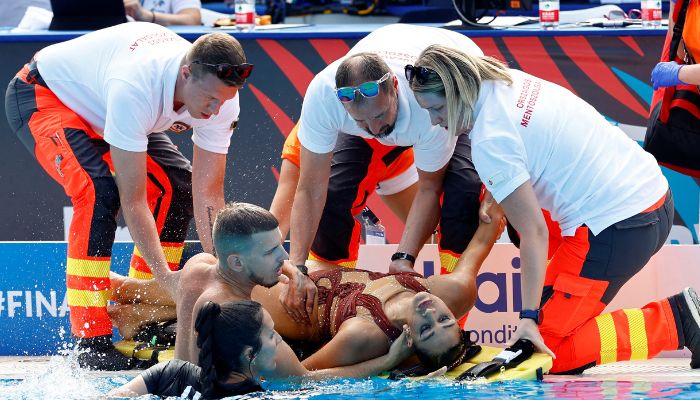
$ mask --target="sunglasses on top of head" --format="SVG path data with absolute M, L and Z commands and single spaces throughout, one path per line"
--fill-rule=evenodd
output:
M 411 65 L 410 64 L 405 66 L 405 77 L 409 82 L 415 78 L 417 82 L 422 85 L 426 83 L 430 79 L 437 77 L 437 73 L 429 68 Z
M 360 85 L 353 87 L 343 87 L 335 89 L 337 97 L 342 103 L 352 102 L 356 97 L 355 93 L 358 92 L 367 98 L 371 98 L 377 96 L 379 92 L 380 85 L 391 76 L 391 72 L 388 72 L 376 81 L 370 81 L 362 83 Z
M 196 60 L 191 62 L 191 64 L 196 64 L 211 68 L 215 71 L 217 77 L 222 80 L 235 82 L 240 85 L 244 83 L 247 78 L 251 75 L 253 68 L 253 64 L 246 63 L 240 64 L 232 64 L 226 63 L 214 64 L 206 63 Z

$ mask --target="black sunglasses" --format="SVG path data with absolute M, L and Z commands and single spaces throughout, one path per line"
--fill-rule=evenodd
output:
M 409 64 L 405 66 L 405 75 L 406 79 L 410 82 L 414 77 L 418 83 L 422 85 L 426 83 L 430 79 L 434 78 L 438 76 L 436 72 L 432 70 L 425 67 L 420 67 Z
M 216 64 L 205 63 L 198 60 L 195 60 L 190 63 L 205 66 L 214 69 L 218 78 L 227 81 L 232 81 L 239 85 L 244 83 L 247 78 L 251 75 L 254 65 L 249 63 L 237 64 L 230 64 L 226 63 Z

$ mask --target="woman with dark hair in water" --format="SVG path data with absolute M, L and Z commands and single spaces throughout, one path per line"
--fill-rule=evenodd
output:
M 274 324 L 270 316 L 257 301 L 243 300 L 219 304 L 208 302 L 203 306 L 197 316 L 195 327 L 199 352 L 198 365 L 178 359 L 158 364 L 145 371 L 128 383 L 109 392 L 108 396 L 119 397 L 152 394 L 165 397 L 182 395 L 188 391 L 190 396 L 199 391 L 205 399 L 215 399 L 244 394 L 261 390 L 260 376 L 275 369 L 276 365 L 275 358 L 281 338 L 274 329 Z M 407 356 L 404 340 L 397 340 L 386 360 L 385 368 L 391 368 Z M 303 377 L 313 379 L 320 379 L 338 375 L 340 371 L 329 369 L 316 371 L 306 371 Z
M 250 300 L 229 302 L 221 305 L 209 302 L 203 306 L 196 319 L 197 345 L 200 349 L 198 365 L 177 359 L 155 365 L 121 387 L 110 391 L 109 396 L 137 396 L 147 394 L 154 394 L 160 396 L 181 396 L 189 387 L 206 398 L 220 398 L 262 390 L 255 377 L 262 371 L 274 369 L 274 360 L 275 350 L 280 339 L 272 327 L 272 322 L 259 303 Z

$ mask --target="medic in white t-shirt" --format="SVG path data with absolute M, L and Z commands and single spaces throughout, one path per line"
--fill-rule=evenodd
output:
M 474 57 L 453 48 L 437 45 L 426 48 L 414 65 L 407 66 L 411 86 L 420 105 L 427 110 L 433 123 L 447 128 L 452 135 L 468 134 L 472 139 L 474 163 L 486 187 L 504 209 L 507 219 L 520 234 L 520 265 L 522 272 L 522 308 L 519 325 L 511 340 L 529 339 L 541 350 L 556 356 L 551 373 L 577 373 L 593 365 L 623 360 L 651 358 L 661 351 L 687 347 L 693 352 L 691 367 L 700 367 L 700 301 L 692 288 L 640 308 L 601 313 L 625 283 L 638 272 L 663 245 L 672 226 L 674 212 L 672 195 L 668 184 L 654 158 L 616 127 L 607 122 L 594 108 L 565 88 L 520 71 L 509 69 L 499 61 L 488 57 Z M 559 225 L 562 237 L 548 262 L 548 231 L 541 209 L 547 210 Z
M 312 80 L 305 94 L 297 136 L 301 144 L 300 159 L 300 177 L 293 203 L 290 228 L 291 238 L 290 260 L 299 265 L 306 263 L 311 248 L 314 255 L 310 258 L 353 267 L 357 254 L 356 250 L 348 249 L 359 233 L 359 226 L 353 219 L 363 208 L 367 198 L 382 181 L 401 149 L 413 148 L 415 165 L 418 171 L 418 189 L 415 196 L 405 196 L 394 203 L 399 215 L 407 215 L 406 228 L 397 253 L 392 258 L 392 270 L 410 269 L 423 244 L 435 228 L 440 216 L 440 197 L 443 192 L 443 179 L 457 147 L 461 149 L 453 168 L 472 172 L 464 184 L 455 184 L 456 191 L 466 187 L 473 192 L 474 202 L 478 203 L 479 182 L 468 154 L 468 143 L 459 143 L 442 128 L 431 126 L 429 119 L 416 103 L 404 76 L 404 65 L 413 61 L 424 47 L 432 43 L 442 43 L 457 46 L 472 54 L 481 55 L 480 49 L 468 38 L 458 33 L 442 29 L 396 24 L 377 29 L 354 46 L 346 56 L 328 66 Z M 374 145 L 377 141 L 382 146 L 396 147 L 396 152 L 379 155 L 384 149 Z M 460 236 L 468 241 L 470 234 L 465 233 Z M 463 248 L 452 253 L 458 257 Z

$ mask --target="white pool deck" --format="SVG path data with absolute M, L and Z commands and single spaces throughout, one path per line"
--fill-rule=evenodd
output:
M 700 383 L 700 369 L 695 370 L 689 369 L 689 358 L 659 358 L 650 360 L 622 362 L 604 365 L 588 369 L 582 375 L 545 375 L 545 382 L 580 381 L 618 381 L 641 382 L 657 382 Z M 0 358 L 0 379 L 24 379 L 28 377 L 44 373 L 49 366 L 50 357 L 25 357 L 8 356 Z M 102 372 L 95 371 L 87 374 L 97 377 L 136 375 L 141 371 Z

